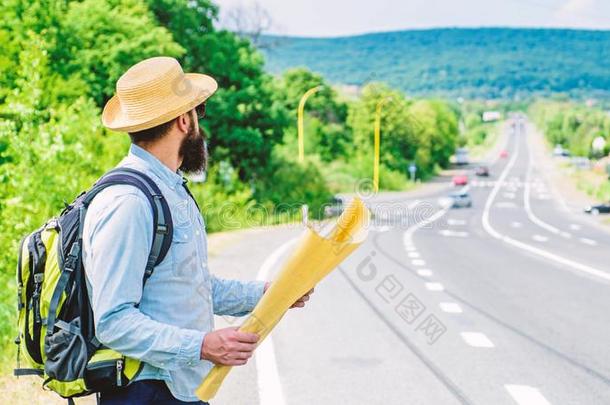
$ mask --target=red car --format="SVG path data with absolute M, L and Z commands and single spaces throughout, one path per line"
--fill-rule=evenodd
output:
M 465 175 L 457 175 L 453 177 L 453 182 L 454 186 L 464 186 L 468 184 L 468 177 Z
M 500 153 L 500 157 L 503 158 L 507 158 L 508 156 L 508 151 L 504 150 L 503 149 Z

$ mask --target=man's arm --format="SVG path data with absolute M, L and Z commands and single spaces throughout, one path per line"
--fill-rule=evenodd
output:
M 171 370 L 195 364 L 201 357 L 201 350 L 205 333 L 158 322 L 141 312 L 135 305 L 141 301 L 145 266 L 151 246 L 153 226 L 152 211 L 149 203 L 138 189 L 133 192 L 113 197 L 109 196 L 100 201 L 94 200 L 91 207 L 91 214 L 97 214 L 85 220 L 84 236 L 85 250 L 88 259 L 86 272 L 91 286 L 93 312 L 97 338 L 103 344 L 127 356 L 142 360 L 155 366 Z M 96 202 L 104 204 L 103 209 L 96 213 L 94 209 Z
M 219 278 L 212 275 L 212 291 L 213 307 L 215 315 L 221 315 L 240 316 L 247 315 L 256 305 L 264 293 L 265 286 L 265 282 L 259 281 L 244 282 L 236 280 L 228 280 Z

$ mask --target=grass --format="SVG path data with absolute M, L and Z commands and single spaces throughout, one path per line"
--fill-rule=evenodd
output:
M 610 201 L 610 182 L 607 175 L 591 170 L 572 170 L 571 176 L 576 183 L 578 189 L 584 192 L 588 195 L 600 201 Z

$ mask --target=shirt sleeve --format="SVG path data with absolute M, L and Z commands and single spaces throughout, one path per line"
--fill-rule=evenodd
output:
M 201 331 L 181 328 L 156 321 L 139 310 L 137 306 L 142 296 L 144 271 L 152 243 L 153 220 L 151 207 L 145 196 L 138 190 L 132 193 L 117 195 L 99 200 L 103 193 L 119 186 L 112 186 L 98 195 L 91 205 L 86 218 L 83 236 L 86 272 L 91 289 L 91 301 L 97 338 L 102 344 L 127 356 L 138 359 L 160 368 L 171 370 L 193 365 L 200 360 L 200 352 L 205 333 Z
M 259 281 L 244 282 L 236 280 L 226 280 L 212 275 L 212 291 L 213 307 L 215 315 L 244 316 L 251 312 L 262 296 L 264 291 L 265 282 Z

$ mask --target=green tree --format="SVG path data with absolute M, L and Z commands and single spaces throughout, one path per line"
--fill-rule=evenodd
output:
M 176 41 L 187 50 L 182 59 L 185 70 L 210 74 L 219 82 L 219 90 L 208 102 L 208 118 L 204 121 L 210 136 L 210 150 L 215 161 L 229 161 L 238 169 L 241 180 L 249 180 L 259 177 L 270 160 L 273 145 L 281 142 L 284 129 L 288 123 L 288 117 L 272 78 L 264 72 L 264 62 L 262 56 L 254 49 L 249 41 L 241 38 L 230 32 L 215 30 L 212 23 L 217 14 L 217 9 L 211 2 L 203 0 L 147 0 L 158 21 L 172 32 Z
M 325 163 L 347 155 L 352 142 L 351 132 L 346 125 L 347 111 L 347 104 L 339 100 L 336 91 L 319 75 L 302 68 L 288 70 L 282 75 L 280 83 L 286 108 L 291 114 L 293 127 L 286 134 L 285 141 L 296 144 L 296 137 L 297 109 L 302 96 L 313 87 L 320 86 L 319 90 L 307 100 L 305 111 L 306 141 L 306 153 L 317 153 Z

